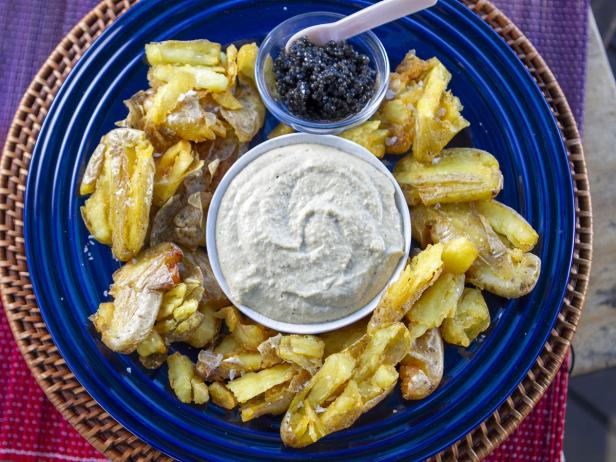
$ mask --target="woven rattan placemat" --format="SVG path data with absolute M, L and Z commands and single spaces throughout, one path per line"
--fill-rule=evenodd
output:
M 11 327 L 20 349 L 37 381 L 52 402 L 72 425 L 95 447 L 112 460 L 160 461 L 169 459 L 133 435 L 119 424 L 93 400 L 75 378 L 60 355 L 41 317 L 32 288 L 25 256 L 23 229 L 24 193 L 29 164 L 36 139 L 54 96 L 74 64 L 99 34 L 137 0 L 105 0 L 89 13 L 62 41 L 50 56 L 25 93 L 9 131 L 0 164 L 0 287 L 3 302 Z M 540 356 L 524 380 L 494 414 L 462 439 L 432 459 L 436 461 L 454 461 L 477 460 L 489 454 L 513 431 L 539 400 L 553 379 L 566 355 L 581 314 L 587 289 L 592 249 L 592 216 L 589 186 L 581 140 L 571 111 L 560 87 L 544 61 L 529 41 L 514 24 L 487 0 L 462 0 L 505 39 L 530 71 L 542 90 L 556 117 L 568 150 L 576 200 L 576 230 L 574 256 L 566 295 L 556 324 Z

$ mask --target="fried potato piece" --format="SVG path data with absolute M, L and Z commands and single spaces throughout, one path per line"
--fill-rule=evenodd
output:
M 444 368 L 444 347 L 442 338 L 438 328 L 431 328 L 418 338 L 413 341 L 409 354 L 404 358 L 400 364 L 400 386 L 403 397 L 408 400 L 418 400 L 426 397 L 436 390 L 442 379 Z
M 443 339 L 448 343 L 466 347 L 482 332 L 486 330 L 490 324 L 490 314 L 486 303 L 479 289 L 473 288 L 465 288 L 456 308 L 454 315 L 445 319 L 440 328 Z
M 225 409 L 230 410 L 236 407 L 238 403 L 237 402 L 233 394 L 223 383 L 219 382 L 214 382 L 209 385 L 209 391 L 210 397 L 213 403 Z
M 97 188 L 80 209 L 83 220 L 86 227 L 95 240 L 101 243 L 109 246 L 113 246 L 113 232 L 109 218 L 109 203 L 110 191 L 108 179 L 108 175 L 106 175 L 97 182 L 98 186 Z M 85 187 L 84 190 L 89 190 L 89 187 Z
M 152 144 L 156 152 L 164 152 L 174 144 L 180 141 L 180 137 L 169 128 L 163 125 L 155 125 L 146 115 L 147 111 L 151 106 L 155 91 L 151 88 L 145 91 L 139 91 L 124 102 L 128 110 L 127 118 L 115 124 L 121 127 L 131 128 L 141 130 L 145 133 L 148 139 Z
M 195 376 L 191 380 L 191 384 L 193 395 L 193 402 L 196 404 L 206 404 L 209 400 L 209 391 L 208 387 L 200 378 Z
M 139 344 L 137 348 L 137 352 L 140 357 L 145 357 L 156 354 L 163 354 L 167 353 L 167 347 L 163 339 L 157 331 L 151 330 L 147 337 Z
M 148 72 L 148 80 L 152 88 L 156 89 L 162 85 L 173 80 L 178 72 L 192 76 L 194 83 L 191 89 L 198 90 L 208 90 L 214 92 L 224 92 L 229 86 L 227 76 L 211 67 L 190 65 L 179 65 L 164 64 L 152 66 Z
M 227 132 L 226 126 L 216 115 L 217 106 L 210 104 L 208 97 L 202 98 L 199 93 L 193 91 L 189 91 L 179 96 L 178 102 L 174 109 L 167 113 L 163 126 L 167 127 L 171 133 L 173 133 L 185 140 L 196 142 L 202 142 L 226 136 Z
M 202 350 L 199 354 L 196 369 L 198 374 L 205 380 L 212 381 L 232 380 L 239 375 L 249 372 L 259 371 L 262 367 L 262 359 L 260 354 L 255 352 L 248 352 L 244 350 L 235 343 L 231 350 L 223 353 L 218 350 Z
M 315 425 L 315 429 L 314 434 L 310 434 L 311 438 L 316 437 L 317 440 L 326 435 L 349 427 L 361 416 L 363 404 L 361 393 L 357 384 L 354 380 L 349 380 L 344 389 L 328 407 L 323 410 L 320 417 L 316 414 L 316 410 L 320 411 L 322 410 L 319 406 L 314 410 L 308 404 L 306 407 L 307 413 L 315 423 L 319 421 L 319 425 Z
M 196 85 L 194 76 L 185 72 L 175 72 L 168 82 L 158 87 L 155 92 L 151 104 L 147 110 L 146 115 L 151 122 L 155 125 L 162 125 L 166 120 L 168 115 L 185 99 L 185 95 L 192 91 Z
M 172 241 L 191 251 L 187 252 L 188 260 L 190 265 L 190 252 L 198 247 L 205 245 L 205 221 L 212 194 L 203 190 L 206 189 L 205 166 L 202 166 L 188 174 L 174 196 L 167 200 L 154 216 L 151 227 L 149 241 L 151 245 L 164 241 Z M 201 268 L 207 280 L 208 275 L 207 271 Z
M 79 195 L 89 195 L 95 192 L 97 181 L 102 172 L 105 156 L 106 145 L 103 143 L 99 143 L 95 149 L 87 164 L 80 186 Z
M 227 90 L 221 93 L 212 93 L 211 96 L 214 101 L 222 107 L 226 109 L 234 110 L 238 110 L 243 108 L 243 106 L 239 100 L 235 97 L 231 91 Z
M 281 423 L 281 437 L 285 445 L 293 447 L 304 447 L 315 442 L 327 434 L 346 428 L 353 424 L 361 414 L 373 407 L 393 389 L 398 377 L 395 365 L 409 352 L 410 346 L 409 332 L 402 323 L 392 323 L 365 335 L 350 347 L 326 358 L 322 368 L 312 377 L 308 383 L 293 399 Z
M 195 368 L 191 361 L 188 357 L 176 352 L 167 358 L 169 384 L 180 401 L 184 403 L 188 403 L 203 404 L 209 401 L 209 392 L 208 387 L 201 378 L 195 375 Z
M 90 320 L 93 324 L 97 332 L 101 333 L 107 330 L 112 326 L 115 307 L 113 302 L 104 302 L 99 305 L 97 310 L 94 314 L 89 317 Z M 147 333 L 144 337 L 144 340 L 147 336 Z
M 158 369 L 166 363 L 167 359 L 167 354 L 155 353 L 147 356 L 143 356 L 139 355 L 139 360 L 144 368 L 152 370 Z
M 203 314 L 197 311 L 193 311 L 186 319 L 179 321 L 172 318 L 156 324 L 155 328 L 159 333 L 164 334 L 166 341 L 170 343 L 179 342 L 187 342 L 189 339 L 202 323 L 204 319 Z
M 261 363 L 262 367 L 266 368 L 281 363 L 283 361 L 279 354 L 280 343 L 284 334 L 278 334 L 270 337 L 260 344 L 257 349 L 261 357 Z
M 495 232 L 503 236 L 516 248 L 524 252 L 528 252 L 532 250 L 536 244 L 539 237 L 537 233 L 527 221 L 518 213 L 513 209 L 495 200 L 489 201 L 481 201 L 476 204 L 477 210 L 488 222 Z
M 409 205 L 433 205 L 439 203 L 466 202 L 494 198 L 503 188 L 503 178 L 497 159 L 487 152 L 472 148 L 451 148 L 443 150 L 433 162 L 428 164 L 417 161 L 413 156 L 409 156 L 398 162 L 394 171 L 394 176 L 402 188 Z
M 389 130 L 389 136 L 386 142 L 386 154 L 404 154 L 411 148 L 415 134 L 415 108 L 418 100 L 423 91 L 424 84 L 421 78 L 434 64 L 434 60 L 424 61 L 417 57 L 414 52 L 408 52 L 396 69 L 390 76 L 388 95 L 374 117 L 382 122 L 381 128 Z
M 147 250 L 138 255 L 135 262 L 126 264 L 113 274 L 113 283 L 109 291 L 114 300 L 113 303 L 105 303 L 101 304 L 98 311 L 90 318 L 98 332 L 102 333 L 102 342 L 113 351 L 127 354 L 133 352 L 149 335 L 154 325 L 163 296 L 164 291 L 172 288 L 180 281 L 179 264 L 182 259 L 182 251 L 176 246 L 169 243 L 164 243 Z
M 227 388 L 232 392 L 239 403 L 243 403 L 263 393 L 277 385 L 290 381 L 298 372 L 297 366 L 289 364 L 279 364 L 270 368 L 264 369 L 258 372 L 249 372 L 227 383 Z
M 424 291 L 437 280 L 443 269 L 443 263 L 442 259 L 443 245 L 428 245 L 423 251 L 413 258 L 396 281 L 389 286 L 373 313 L 368 324 L 368 332 L 388 323 L 401 320 Z
M 316 406 L 318 410 L 340 387 L 344 386 L 351 377 L 357 361 L 349 351 L 344 351 L 327 357 L 322 368 L 316 373 L 308 383 L 293 399 L 282 421 L 280 429 L 282 441 L 285 445 L 293 447 L 304 447 L 313 443 L 327 434 L 319 417 L 314 410 Z M 350 416 L 354 421 L 357 417 L 358 409 L 361 409 L 361 399 L 357 391 L 353 405 L 338 410 L 342 416 Z
M 241 417 L 242 421 L 245 422 L 267 414 L 276 415 L 284 414 L 288 408 L 294 396 L 305 384 L 310 379 L 310 375 L 306 370 L 301 370 L 288 382 L 273 387 L 267 390 L 262 394 L 240 405 Z
M 361 338 L 367 331 L 367 319 L 363 319 L 348 326 L 318 335 L 324 341 L 324 357 L 327 357 L 348 347 Z
M 429 71 L 425 79 L 424 92 L 416 105 L 415 134 L 412 151 L 414 158 L 421 162 L 428 162 L 438 155 L 458 132 L 469 126 L 469 122 L 461 116 L 462 106 L 458 98 L 452 95 L 450 91 L 445 91 L 452 74 L 438 61 L 435 66 Z
M 226 335 L 215 347 L 212 351 L 216 354 L 221 354 L 225 355 L 230 354 L 234 354 L 239 351 L 243 351 L 242 347 L 238 343 L 234 337 L 230 335 Z
M 506 298 L 516 298 L 527 294 L 534 288 L 540 273 L 541 261 L 537 256 L 507 247 L 495 232 L 485 218 L 477 212 L 475 204 L 444 204 L 439 208 L 418 206 L 411 209 L 412 236 L 423 245 L 433 242 L 444 242 L 455 237 L 464 236 L 473 242 L 479 251 L 479 255 L 466 273 L 467 281 L 480 288 Z
M 199 306 L 198 310 L 203 316 L 201 322 L 192 332 L 188 337 L 186 342 L 191 346 L 197 348 L 203 348 L 214 340 L 220 329 L 220 320 L 215 315 L 216 309 L 205 303 L 201 302 Z
M 186 283 L 180 282 L 179 284 L 164 293 L 160 308 L 158 312 L 157 320 L 162 320 L 168 317 L 172 316 L 174 310 L 181 305 L 184 300 L 186 294 L 187 288 Z
M 220 60 L 221 47 L 220 44 L 203 39 L 200 40 L 182 41 L 171 40 L 146 44 L 145 48 L 146 56 L 148 63 L 152 66 L 160 64 L 183 64 L 207 66 L 214 66 L 219 64 Z
M 269 367 L 282 361 L 296 365 L 304 369 L 313 374 L 321 367 L 324 353 L 325 344 L 319 337 L 312 335 L 298 335 L 294 334 L 286 335 L 279 334 L 269 338 L 257 347 L 263 359 L 263 367 Z
M 258 46 L 254 42 L 249 44 L 245 44 L 241 46 L 238 52 L 237 59 L 237 63 L 238 73 L 242 76 L 250 80 L 255 81 L 255 68 L 256 60 L 258 52 Z
M 227 327 L 238 344 L 244 349 L 248 351 L 257 351 L 260 344 L 273 335 L 273 332 L 258 324 L 247 323 L 244 318 L 234 306 L 228 306 L 218 311 L 217 316 L 225 320 Z
M 190 381 L 193 376 L 193 365 L 189 358 L 176 352 L 170 356 L 167 361 L 168 367 L 168 376 L 170 385 L 179 400 L 185 403 L 191 402 L 192 398 L 192 387 Z
M 180 401 L 184 403 L 190 403 L 192 400 L 192 389 L 191 380 L 194 376 L 194 368 L 192 362 L 188 357 L 176 352 L 167 358 L 169 384 Z
M 364 147 L 377 157 L 382 158 L 385 153 L 386 139 L 389 133 L 387 129 L 379 128 L 382 122 L 378 120 L 370 120 L 358 126 L 344 131 L 338 135 L 339 136 L 354 142 Z
M 187 175 L 203 167 L 204 163 L 202 160 L 198 160 L 189 142 L 182 140 L 171 147 L 156 161 L 156 165 L 154 181 L 153 204 L 159 207 L 165 203 L 176 191 Z
M 415 339 L 424 334 L 428 329 L 440 327 L 445 319 L 454 315 L 457 306 L 464 289 L 464 275 L 455 275 L 451 273 L 443 273 L 433 285 L 427 289 L 408 312 L 407 317 L 412 338 Z
M 464 274 L 470 267 L 478 256 L 479 252 L 476 245 L 469 239 L 464 236 L 459 236 L 445 242 L 442 257 L 444 264 L 444 271 L 456 274 Z
M 394 367 L 408 354 L 411 344 L 411 339 L 408 329 L 401 323 L 392 323 L 369 333 L 367 345 L 358 357 L 357 365 L 352 378 L 358 385 L 363 403 L 362 412 L 366 412 L 380 402 L 393 388 L 398 378 L 398 374 Z
M 204 294 L 202 298 L 202 302 L 216 308 L 224 307 L 229 303 L 224 293 L 218 284 L 216 280 L 208 258 L 203 249 L 199 248 L 193 250 L 184 252 L 185 257 L 184 264 L 188 267 L 198 266 L 201 270 L 203 277 L 203 282 Z
M 281 136 L 293 133 L 295 133 L 295 129 L 281 122 L 272 129 L 267 136 L 268 139 L 272 139 Z
M 239 141 L 232 128 L 228 125 L 227 130 L 227 135 L 223 138 L 217 138 L 212 141 L 195 144 L 195 148 L 199 153 L 201 158 L 205 161 L 206 167 L 204 178 L 204 184 L 203 188 L 208 192 L 213 193 L 224 175 L 235 161 L 244 153 L 248 150 L 248 143 Z
M 111 131 L 102 138 L 93 161 L 85 170 L 88 174 L 85 178 L 84 191 L 91 191 L 93 182 L 97 183 L 94 192 L 81 208 L 81 213 L 86 226 L 93 237 L 101 242 L 112 246 L 112 251 L 115 257 L 122 261 L 127 261 L 136 255 L 142 248 L 147 232 L 152 195 L 154 176 L 153 148 L 142 131 L 124 128 L 119 128 Z
M 383 129 L 387 130 L 388 136 L 385 140 L 385 152 L 388 154 L 403 154 L 409 151 L 413 141 L 414 135 L 414 112 L 411 104 L 411 107 L 401 99 L 396 98 L 392 100 L 387 100 L 383 102 L 376 116 L 382 123 Z
M 220 328 L 220 320 L 215 315 L 216 309 L 203 302 L 205 292 L 203 275 L 199 267 L 189 266 L 183 273 L 184 280 L 171 290 L 164 294 L 155 329 L 159 333 L 164 336 L 166 343 L 179 342 L 184 342 L 198 348 L 204 347 L 213 340 Z
M 238 73 L 237 58 L 238 51 L 235 45 L 232 44 L 227 47 L 226 52 L 226 57 L 225 64 L 229 88 L 234 88 L 236 84 L 237 74 Z
M 242 108 L 237 110 L 233 110 L 221 108 L 220 113 L 223 118 L 230 124 L 240 142 L 250 142 L 263 126 L 265 115 L 265 108 L 256 89 L 251 85 L 240 82 L 235 96 L 242 106 Z
M 385 142 L 387 154 L 402 154 L 408 152 L 411 146 L 416 160 L 422 162 L 429 161 L 440 152 L 459 131 L 468 126 L 468 122 L 461 116 L 462 105 L 459 100 L 446 90 L 451 75 L 437 58 L 424 61 L 417 57 L 414 51 L 409 51 L 390 78 L 388 94 L 374 118 L 382 122 L 381 128 L 388 130 L 389 135 Z
M 497 267 L 479 259 L 473 264 L 467 273 L 467 280 L 477 287 L 506 298 L 517 298 L 525 295 L 531 292 L 535 286 L 539 277 L 541 266 L 541 259 L 532 253 L 525 253 L 517 249 L 508 250 L 506 255 L 499 261 Z M 511 274 L 511 277 L 505 277 L 506 273 Z

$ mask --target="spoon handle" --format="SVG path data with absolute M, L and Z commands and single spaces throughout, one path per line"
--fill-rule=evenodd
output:
M 383 0 L 331 24 L 330 33 L 334 41 L 341 41 L 400 18 L 409 15 L 426 8 L 433 6 L 438 0 Z

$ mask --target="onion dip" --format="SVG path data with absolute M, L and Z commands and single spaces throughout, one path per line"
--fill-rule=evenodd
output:
M 386 285 L 404 252 L 404 241 L 401 216 L 395 201 L 395 188 L 390 178 L 369 163 L 343 151 L 326 145 L 304 143 L 275 148 L 252 161 L 232 179 L 221 200 L 215 232 L 220 268 L 231 293 L 232 300 L 249 307 L 267 317 L 278 321 L 292 323 L 321 323 L 342 318 L 359 309 L 372 300 Z

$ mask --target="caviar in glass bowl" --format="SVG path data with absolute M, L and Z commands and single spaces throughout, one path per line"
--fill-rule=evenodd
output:
M 330 42 L 322 46 L 316 45 L 305 38 L 301 38 L 292 44 L 288 52 L 283 49 L 274 62 L 274 71 L 277 91 L 280 99 L 294 115 L 312 120 L 336 121 L 357 113 L 366 105 L 375 91 L 376 71 L 370 64 L 370 57 L 359 52 L 348 42 Z
M 341 43 L 331 42 L 323 46 L 317 46 L 304 39 L 300 39 L 292 45 L 288 53 L 283 50 L 289 38 L 302 29 L 314 25 L 337 21 L 344 16 L 335 13 L 315 12 L 293 17 L 281 23 L 269 33 L 260 46 L 255 69 L 255 77 L 259 91 L 266 107 L 277 119 L 298 131 L 319 134 L 335 134 L 365 122 L 376 112 L 387 91 L 389 74 L 389 62 L 383 45 L 373 32 L 368 31 Z

